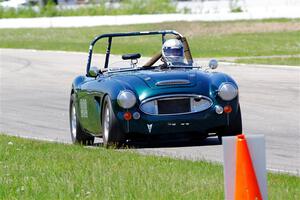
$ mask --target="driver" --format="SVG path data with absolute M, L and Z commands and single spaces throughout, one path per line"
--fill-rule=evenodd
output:
M 162 47 L 162 57 L 165 65 L 185 65 L 184 60 L 184 49 L 183 45 L 181 41 L 177 39 L 170 39 L 165 41 Z

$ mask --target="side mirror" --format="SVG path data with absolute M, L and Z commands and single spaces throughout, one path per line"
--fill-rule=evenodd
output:
M 99 72 L 99 69 L 96 67 L 91 67 L 89 70 L 89 74 L 87 74 L 91 77 L 97 77 Z
M 213 59 L 209 61 L 209 68 L 214 69 L 216 69 L 218 66 L 218 61 L 214 59 Z

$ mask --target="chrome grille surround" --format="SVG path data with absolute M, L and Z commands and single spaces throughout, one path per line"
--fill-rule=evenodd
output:
M 140 110 L 144 113 L 150 115 L 164 116 L 165 115 L 179 115 L 195 113 L 204 111 L 211 107 L 213 103 L 211 99 L 208 97 L 200 95 L 194 94 L 172 94 L 170 95 L 163 95 L 150 98 L 143 100 L 140 105 Z M 179 100 L 181 99 L 189 99 L 190 101 L 190 111 L 188 112 L 175 113 L 165 114 L 159 114 L 158 105 L 158 101 L 161 100 Z

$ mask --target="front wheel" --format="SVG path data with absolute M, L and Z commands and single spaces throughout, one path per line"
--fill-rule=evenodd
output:
M 103 108 L 102 113 L 102 117 L 103 137 L 103 145 L 107 147 L 109 146 L 116 145 L 116 147 L 118 147 L 125 141 L 125 137 L 124 134 L 119 127 L 119 125 L 114 113 L 112 107 L 111 101 L 108 95 L 107 95 L 104 100 Z
M 75 104 L 75 96 L 76 95 L 72 94 L 70 100 L 69 112 L 70 126 L 71 137 L 73 144 L 92 145 L 93 145 L 94 141 L 94 137 L 83 131 L 81 127 L 80 123 L 77 116 L 78 116 L 77 111 Z

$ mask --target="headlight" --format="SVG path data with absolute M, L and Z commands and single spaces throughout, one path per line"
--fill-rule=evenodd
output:
M 229 83 L 224 83 L 219 87 L 218 92 L 218 94 L 223 100 L 228 101 L 232 100 L 236 97 L 238 93 L 238 89 L 233 84 Z
M 124 90 L 126 91 L 122 91 L 118 94 L 117 101 L 119 106 L 123 108 L 128 109 L 132 107 L 136 104 L 136 98 L 133 92 L 132 92 L 128 90 Z

